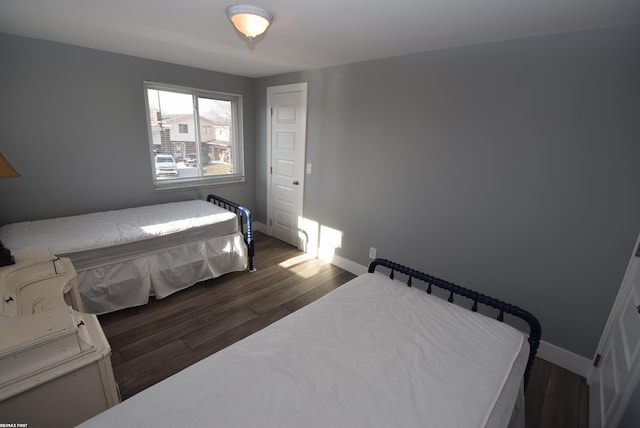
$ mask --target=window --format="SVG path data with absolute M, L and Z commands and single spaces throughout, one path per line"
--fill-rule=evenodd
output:
M 151 163 L 154 167 L 153 175 L 156 188 L 197 186 L 206 184 L 244 181 L 242 129 L 242 99 L 240 95 L 222 93 L 150 82 L 144 82 L 148 117 L 148 126 Z

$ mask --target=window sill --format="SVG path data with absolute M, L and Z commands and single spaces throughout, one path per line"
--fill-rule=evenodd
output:
M 179 190 L 193 188 L 210 187 L 228 184 L 245 183 L 245 176 L 231 176 L 229 177 L 210 179 L 182 180 L 170 180 L 154 181 L 154 191 L 164 191 Z

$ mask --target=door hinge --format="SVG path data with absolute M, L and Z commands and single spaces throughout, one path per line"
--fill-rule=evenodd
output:
M 601 359 L 601 354 L 597 354 L 593 362 L 593 366 L 596 367 L 598 367 Z
M 273 172 L 273 168 L 271 165 L 270 170 L 270 174 L 274 173 Z
M 269 219 L 269 226 L 272 226 L 272 221 L 273 220 Z
M 270 115 L 273 116 L 273 108 L 270 108 Z

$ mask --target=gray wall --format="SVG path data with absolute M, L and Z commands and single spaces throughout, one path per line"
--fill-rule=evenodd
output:
M 307 162 L 313 163 L 313 174 L 305 177 L 305 217 L 345 233 L 337 255 L 367 265 L 369 245 L 377 247 L 379 255 L 506 299 L 531 310 L 543 323 L 543 340 L 589 358 L 593 355 L 640 229 L 640 167 L 640 25 L 618 29 L 577 33 L 458 48 L 258 79 L 256 83 L 257 155 L 257 219 L 266 222 L 266 88 L 271 85 L 308 81 Z
M 210 193 L 217 193 L 253 207 L 255 199 L 255 150 L 254 83 L 252 79 L 49 42 L 0 34 L 0 150 L 23 177 L 0 180 L 1 201 L 0 225 L 11 222 L 204 197 Z M 149 155 L 143 84 L 144 79 L 160 82 L 243 94 L 246 183 L 176 191 L 155 191 L 153 187 L 152 167 Z

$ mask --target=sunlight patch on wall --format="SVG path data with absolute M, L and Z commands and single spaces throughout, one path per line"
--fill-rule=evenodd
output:
M 311 219 L 300 217 L 298 218 L 299 237 L 303 245 L 303 250 L 311 257 L 317 257 L 326 262 L 331 263 L 335 255 L 336 248 L 341 248 L 344 232 L 319 223 Z
M 336 248 L 340 248 L 342 244 L 343 232 L 336 229 L 331 228 L 327 226 L 321 225 L 320 230 L 320 244 L 318 248 L 318 258 L 327 262 L 332 262 L 335 255 Z
M 302 245 L 301 249 L 311 257 L 317 257 L 317 251 L 319 239 L 319 223 L 315 221 L 302 217 L 298 217 L 298 233 L 300 241 Z

